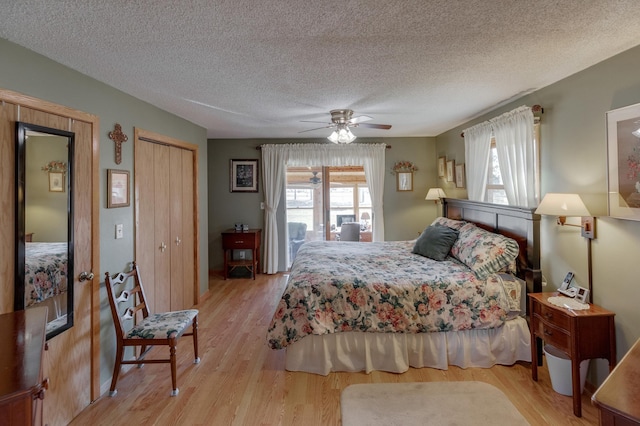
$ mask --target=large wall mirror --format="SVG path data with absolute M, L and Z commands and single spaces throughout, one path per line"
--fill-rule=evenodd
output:
M 73 258 L 73 161 L 74 133 L 21 122 L 16 122 L 16 274 L 14 309 L 19 310 L 40 306 L 48 306 L 47 340 L 57 335 L 73 326 L 74 287 Z

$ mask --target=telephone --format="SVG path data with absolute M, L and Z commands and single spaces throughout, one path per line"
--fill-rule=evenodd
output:
M 571 286 L 574 276 L 574 272 L 568 272 L 563 281 L 558 291 L 566 296 L 580 300 L 583 303 L 588 303 L 587 300 L 589 294 L 589 290 L 585 288 L 578 286 Z

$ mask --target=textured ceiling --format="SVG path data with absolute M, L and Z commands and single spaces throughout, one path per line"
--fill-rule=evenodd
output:
M 206 128 L 209 138 L 315 138 L 328 136 L 328 129 L 298 133 L 319 126 L 301 120 L 329 121 L 329 110 L 347 108 L 373 117 L 372 123 L 392 124 L 392 130 L 354 129 L 357 136 L 435 136 L 501 104 L 552 83 L 628 49 L 640 43 L 639 0 L 479 0 L 473 1 L 411 0 L 342 0 L 338 1 L 264 0 L 126 0 L 0 1 L 0 36 Z

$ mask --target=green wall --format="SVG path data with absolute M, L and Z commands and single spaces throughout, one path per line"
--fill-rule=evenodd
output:
M 424 200 L 428 189 L 436 184 L 435 153 L 435 138 L 358 138 L 357 143 L 385 143 L 392 146 L 386 151 L 385 158 L 386 167 L 384 198 L 385 240 L 406 240 L 416 238 L 418 234 L 435 219 L 437 212 L 435 204 Z M 264 228 L 264 217 L 260 205 L 264 197 L 261 175 L 259 193 L 230 193 L 229 188 L 229 163 L 231 159 L 260 159 L 260 151 L 255 147 L 269 143 L 329 143 L 326 138 L 295 140 L 253 139 L 230 140 L 209 139 L 209 172 L 209 265 L 212 270 L 221 271 L 223 262 L 220 233 L 237 222 L 248 224 L 252 227 Z M 410 192 L 396 192 L 395 176 L 390 173 L 394 163 L 401 160 L 412 161 L 419 169 L 414 175 L 414 190 Z M 285 271 L 285 243 L 283 234 L 279 244 L 279 271 Z M 284 229 L 284 193 L 278 211 L 278 230 Z
M 133 191 L 133 139 L 134 127 L 140 128 L 182 140 L 199 146 L 198 176 L 199 180 L 199 207 L 200 263 L 199 268 L 200 294 L 208 289 L 207 240 L 208 217 L 207 212 L 207 146 L 205 129 L 95 80 L 44 57 L 0 38 L 0 87 L 96 115 L 100 120 L 100 271 L 93 271 L 102 278 L 106 271 L 114 273 L 127 269 L 134 255 L 134 201 L 129 207 L 106 209 L 106 181 L 107 169 L 122 169 L 131 171 L 131 188 Z M 100 294 L 101 306 L 101 383 L 107 383 L 112 373 L 115 349 L 115 334 L 103 283 Z M 119 123 L 124 133 L 128 135 L 128 142 L 123 144 L 122 164 L 115 164 L 114 143 L 108 137 L 108 133 L 113 130 L 115 123 Z M 115 224 L 124 224 L 124 239 L 115 240 Z
M 615 312 L 618 360 L 622 357 L 640 336 L 640 320 L 638 276 L 635 266 L 640 254 L 640 222 L 606 217 L 607 159 L 606 112 L 640 102 L 640 46 L 614 57 L 464 124 L 437 137 L 437 150 L 439 155 L 452 153 L 464 156 L 464 140 L 459 136 L 463 129 L 522 105 L 540 104 L 544 109 L 541 124 L 541 179 L 542 195 L 548 192 L 567 192 L 581 194 L 596 217 L 597 238 L 593 242 L 593 297 L 595 303 Z M 543 216 L 541 227 L 541 252 L 543 273 L 548 283 L 544 291 L 553 291 L 558 287 L 567 271 L 574 271 L 578 285 L 588 286 L 587 243 L 576 228 L 568 227 L 561 228 L 555 225 L 555 218 Z M 606 361 L 591 362 L 591 382 L 601 383 L 608 372 Z M 576 218 L 568 218 L 573 223 L 578 223 Z

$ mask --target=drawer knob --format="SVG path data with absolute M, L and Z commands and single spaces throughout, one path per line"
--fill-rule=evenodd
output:
M 548 330 L 548 329 L 545 328 L 543 332 L 544 332 L 544 334 L 548 336 L 552 336 L 553 334 L 553 332 Z
M 544 314 L 547 319 L 551 319 L 553 318 L 553 314 L 551 313 L 546 313 Z
M 238 240 L 237 239 L 236 244 L 241 244 L 245 242 L 242 240 Z

